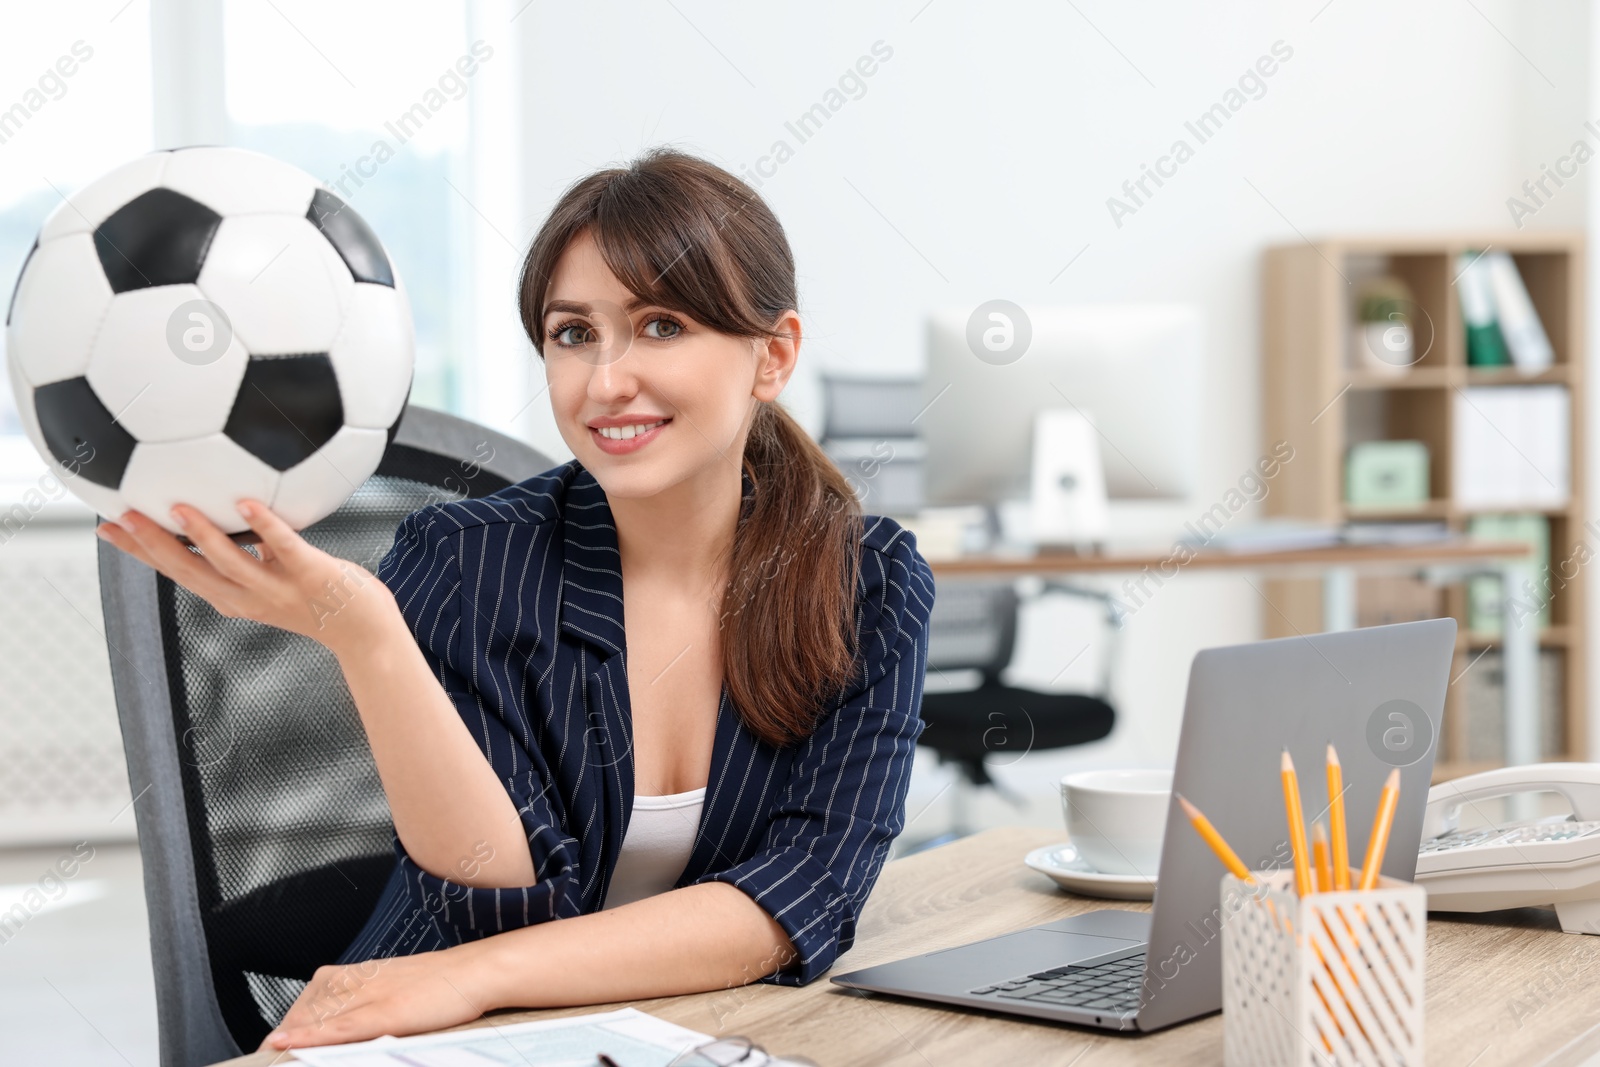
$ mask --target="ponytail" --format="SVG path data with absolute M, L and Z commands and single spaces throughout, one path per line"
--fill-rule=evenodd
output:
M 752 732 L 775 745 L 789 744 L 811 734 L 820 708 L 849 682 L 856 654 L 854 606 L 863 523 L 859 502 L 843 474 L 791 415 L 778 404 L 762 402 L 756 411 L 745 447 L 743 466 L 755 489 L 744 501 L 733 543 L 729 581 L 719 622 L 728 692 Z

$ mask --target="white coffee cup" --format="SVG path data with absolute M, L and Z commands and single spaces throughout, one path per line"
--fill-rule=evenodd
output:
M 1135 876 L 1156 876 L 1172 790 L 1173 772 L 1169 769 L 1111 769 L 1076 772 L 1061 779 L 1062 802 L 1068 835 L 1078 854 L 1093 868 L 1102 873 Z

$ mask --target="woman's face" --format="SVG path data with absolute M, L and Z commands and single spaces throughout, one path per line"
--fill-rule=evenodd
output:
M 649 497 L 725 463 L 737 479 L 748 425 L 759 401 L 775 399 L 792 372 L 798 347 L 798 317 L 786 312 L 794 338 L 772 342 L 717 333 L 681 313 L 642 303 L 610 271 L 592 238 L 585 231 L 563 253 L 552 276 L 544 321 L 544 362 L 554 416 L 564 441 L 610 497 Z M 625 439 L 602 436 L 600 426 L 617 427 L 606 431 Z

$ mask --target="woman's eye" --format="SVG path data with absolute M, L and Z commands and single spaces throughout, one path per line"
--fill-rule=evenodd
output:
M 552 335 L 558 344 L 570 347 L 580 346 L 589 343 L 593 338 L 589 327 L 579 324 L 572 324 L 559 329 Z
M 650 321 L 645 327 L 645 335 L 658 339 L 670 339 L 682 332 L 682 325 L 670 319 L 658 318 Z

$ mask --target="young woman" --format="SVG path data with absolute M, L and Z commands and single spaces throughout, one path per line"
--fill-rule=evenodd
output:
M 863 515 L 847 479 L 776 401 L 796 366 L 801 340 L 793 259 L 781 225 L 751 188 L 707 161 L 658 149 L 625 168 L 597 172 L 567 190 L 533 243 L 520 277 L 521 318 L 544 363 L 554 418 L 574 460 L 488 497 L 430 505 L 406 517 L 377 573 L 330 619 L 310 613 L 329 580 L 344 588 L 348 565 L 311 547 L 258 500 L 239 507 L 262 541 L 257 559 L 188 506 L 173 510 L 200 555 L 135 511 L 99 533 L 233 617 L 246 617 L 314 637 L 337 655 L 362 719 L 394 818 L 398 866 L 369 923 L 337 964 L 321 968 L 263 1047 L 321 1044 L 437 1029 L 497 1008 L 584 1005 L 719 989 L 756 980 L 799 986 L 820 976 L 852 942 L 856 919 L 903 820 L 923 685 L 934 580 L 910 533 L 888 518 Z

